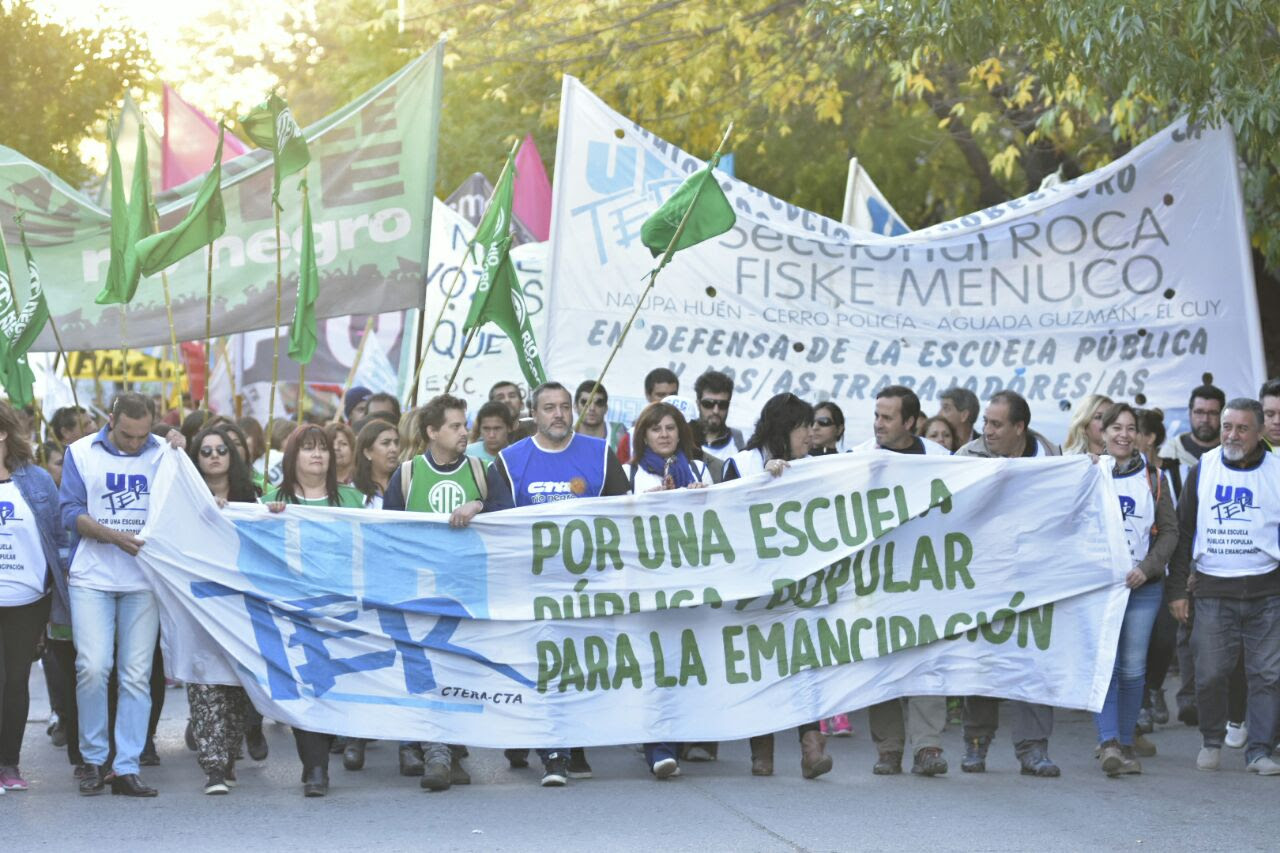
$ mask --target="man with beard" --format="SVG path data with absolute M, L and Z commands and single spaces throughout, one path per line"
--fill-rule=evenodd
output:
M 1190 395 L 1188 410 L 1191 429 L 1169 439 L 1160 450 L 1160 457 L 1167 462 L 1162 468 L 1169 473 L 1176 493 L 1181 493 L 1183 472 L 1196 464 L 1204 453 L 1218 447 L 1221 417 L 1226 401 L 1225 393 L 1214 385 L 1206 384 L 1194 389 Z
M 1261 388 L 1259 397 L 1263 410 L 1264 418 L 1263 437 L 1270 446 L 1273 452 L 1280 453 L 1280 378 L 1267 381 Z
M 1221 446 L 1205 453 L 1188 472 L 1178 508 L 1180 532 L 1178 547 L 1169 565 L 1168 597 L 1171 614 L 1186 625 L 1194 607 L 1195 627 L 1191 637 L 1195 660 L 1196 701 L 1202 742 L 1196 765 L 1199 770 L 1217 771 L 1226 734 L 1230 677 L 1242 654 L 1248 678 L 1246 769 L 1260 775 L 1280 775 L 1280 765 L 1272 756 L 1280 713 L 1280 496 L 1280 461 L 1260 440 L 1265 418 L 1261 404 L 1245 397 L 1228 402 L 1221 422 Z M 1194 570 L 1195 601 L 1191 604 L 1188 587 Z
M 501 450 L 488 470 L 488 495 L 483 504 L 485 512 L 570 500 L 629 494 L 629 478 L 604 439 L 573 432 L 573 400 L 567 388 L 558 382 L 545 382 L 533 390 L 530 397 L 536 428 L 536 433 Z M 568 778 L 591 778 L 592 772 L 583 749 L 538 749 L 544 768 L 542 786 L 556 787 L 565 785 Z M 504 754 L 513 768 L 527 767 L 527 750 L 509 748 Z
M 726 460 L 742 449 L 745 441 L 740 430 L 725 426 L 733 392 L 733 381 L 727 374 L 709 369 L 697 378 L 694 388 L 699 414 L 698 418 L 690 422 L 695 440 L 701 447 L 704 454 Z

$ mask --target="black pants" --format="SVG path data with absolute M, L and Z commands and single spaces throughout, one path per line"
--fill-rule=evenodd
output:
M 1157 613 L 1149 644 L 1146 669 L 1146 692 L 1144 696 L 1144 707 L 1150 707 L 1149 692 L 1163 689 L 1165 680 L 1175 654 L 1178 624 L 1165 606 L 1161 606 Z
M 83 763 L 79 745 L 78 710 L 76 695 L 76 673 L 75 669 L 76 651 L 73 641 L 46 639 L 45 644 L 46 656 L 51 657 L 55 662 L 53 669 L 60 686 L 61 706 L 58 710 L 59 717 L 67 734 L 67 752 L 69 763 L 76 766 Z
M 333 740 L 333 735 L 314 732 L 294 727 L 293 732 L 298 755 L 303 767 L 303 773 L 314 767 L 321 767 L 327 772 L 331 745 Z
M 29 677 L 39 638 L 48 618 L 50 599 L 47 595 L 30 604 L 11 607 L 0 607 L 0 765 L 18 766 L 29 708 Z

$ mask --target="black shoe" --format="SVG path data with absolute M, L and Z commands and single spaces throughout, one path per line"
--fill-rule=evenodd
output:
M 584 748 L 571 748 L 567 764 L 567 770 L 569 778 L 578 779 L 592 778 L 593 773 L 592 769 L 587 760 Z
M 399 749 L 399 769 L 400 775 L 408 777 L 419 777 L 424 775 L 424 758 L 421 748 L 416 745 L 401 745 Z
M 146 740 L 144 747 L 139 757 L 139 765 L 148 767 L 160 765 L 161 761 L 156 749 L 153 738 L 149 736 Z
M 91 796 L 101 794 L 105 786 L 102 766 L 86 763 L 77 768 L 76 774 L 79 778 L 78 790 L 82 796 Z
M 1048 757 L 1045 746 L 1036 746 L 1019 758 L 1021 774 L 1035 776 L 1043 778 L 1055 778 L 1061 775 L 1060 768 Z
M 67 746 L 68 742 L 68 735 L 66 728 L 60 719 L 50 726 L 48 733 L 50 737 L 52 745 L 56 748 L 62 748 Z
M 335 736 L 331 743 L 329 752 L 333 755 L 341 755 L 344 751 L 348 741 L 348 738 Z
M 1187 705 L 1180 708 L 1177 716 L 1178 720 L 1188 726 L 1193 727 L 1198 726 L 1198 708 L 1194 705 Z
M 93 765 L 81 763 L 76 765 L 73 771 L 73 777 L 78 783 L 88 775 Z
M 224 779 L 228 787 L 235 787 L 238 781 L 235 770 L 236 759 L 232 759 L 228 763 L 223 772 Z
M 961 763 L 961 771 L 967 773 L 984 773 L 986 769 L 985 763 L 991 738 L 983 737 L 966 739 L 966 750 Z
M 1142 708 L 1139 713 L 1136 723 L 1136 731 L 1143 734 L 1151 733 L 1154 731 L 1155 723 L 1151 709 L 1147 708 Z
M 328 793 L 329 785 L 329 778 L 326 768 L 317 766 L 304 770 L 302 779 L 304 797 L 323 797 Z
M 189 718 L 186 725 L 184 735 L 184 741 L 186 746 L 189 751 L 197 751 L 198 747 L 194 734 L 193 721 Z
M 509 763 L 511 769 L 523 769 L 529 766 L 528 756 L 529 754 L 529 749 L 505 749 L 503 755 Z
M 948 766 L 940 748 L 926 747 L 919 750 L 915 753 L 911 773 L 916 775 L 933 776 L 947 774 Z
M 258 725 L 247 728 L 245 734 L 245 743 L 250 757 L 255 761 L 263 761 L 268 757 L 269 749 L 262 727 Z
M 902 773 L 902 753 L 895 751 L 887 751 L 879 754 L 878 759 L 873 768 L 873 774 L 878 775 L 896 775 Z
M 436 792 L 448 790 L 451 786 L 451 768 L 450 763 L 443 760 L 433 760 L 425 765 L 424 771 L 419 786 L 424 789 Z
M 348 742 L 343 754 L 342 764 L 345 770 L 352 771 L 357 771 L 363 769 L 365 762 L 365 740 L 357 738 L 352 738 Z
M 224 795 L 228 793 L 230 788 L 226 781 L 224 774 L 221 770 L 215 769 L 207 772 L 203 792 L 207 795 Z
M 1151 691 L 1152 697 L 1152 716 L 1155 723 L 1163 726 L 1169 722 L 1170 716 L 1163 689 Z
M 158 793 L 157 789 L 150 787 L 143 783 L 138 774 L 127 774 L 123 775 L 113 775 L 110 780 L 111 790 L 112 795 L 121 795 L 130 797 L 145 798 L 156 797 Z
M 568 760 L 561 753 L 555 753 L 544 762 L 544 772 L 541 782 L 542 787 L 561 787 L 565 786 L 570 775 L 568 768 Z

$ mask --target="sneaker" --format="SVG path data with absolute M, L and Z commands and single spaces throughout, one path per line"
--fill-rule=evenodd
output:
M 11 791 L 24 791 L 28 790 L 28 783 L 23 779 L 17 766 L 5 766 L 0 768 L 0 790 Z
M 562 754 L 556 753 L 547 759 L 544 765 L 544 772 L 541 782 L 542 787 L 561 787 L 565 786 L 570 775 L 568 771 L 568 761 Z
M 584 748 L 572 748 L 569 753 L 567 768 L 569 778 L 580 779 L 592 778 L 593 772 L 586 758 Z
M 655 761 L 650 770 L 657 779 L 665 779 L 680 775 L 680 769 L 677 761 L 673 756 Z
M 1101 761 L 1101 769 L 1107 776 L 1112 777 L 1120 774 L 1124 761 L 1123 755 L 1119 743 L 1114 739 L 1101 743 L 1099 757 Z
M 1142 708 L 1139 713 L 1136 724 L 1136 730 L 1143 734 L 1153 732 L 1155 725 L 1152 713 L 1149 708 Z
M 819 727 L 821 734 L 828 737 L 831 733 L 831 726 L 827 717 L 819 720 Z
M 1248 735 L 1247 724 L 1227 722 L 1224 744 L 1227 748 L 1238 749 L 1244 747 L 1248 740 Z
M 1170 716 L 1163 689 L 1151 691 L 1152 701 L 1152 716 L 1155 723 L 1163 726 L 1169 722 Z
M 1261 755 L 1249 762 L 1246 768 L 1248 772 L 1264 776 L 1280 775 L 1280 763 L 1276 762 L 1271 756 Z
M 830 719 L 830 730 L 829 734 L 834 737 L 851 737 L 854 733 L 848 714 L 838 714 Z
M 718 752 L 717 744 L 707 743 L 693 743 L 686 745 L 684 758 L 689 761 L 696 762 L 707 762 L 717 760 Z
M 223 771 L 215 769 L 210 771 L 206 775 L 206 780 L 203 790 L 204 794 L 209 795 L 224 795 L 228 793 L 230 789 L 226 782 Z
M 68 742 L 68 734 L 65 726 L 59 718 L 50 725 L 48 732 L 52 745 L 56 748 L 63 748 L 67 746 Z
M 1197 769 L 1207 771 L 1218 771 L 1220 764 L 1220 759 L 1221 749 L 1216 747 L 1202 747 L 1199 752 L 1196 761 L 1196 765 Z
M 911 769 L 911 773 L 915 775 L 931 776 L 943 775 L 947 773 L 948 767 L 947 763 L 943 756 L 943 752 L 940 748 L 926 747 L 916 751 Z
M 144 747 L 139 757 L 139 762 L 140 766 L 158 766 L 161 762 L 154 741 L 153 737 L 147 737 Z

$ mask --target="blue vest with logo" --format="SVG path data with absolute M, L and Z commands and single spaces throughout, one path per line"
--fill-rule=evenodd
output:
M 575 433 L 566 447 L 558 451 L 548 451 L 538 447 L 533 438 L 526 438 L 500 451 L 500 455 L 505 465 L 516 507 L 542 504 L 558 501 L 599 496 L 603 491 L 606 475 L 607 455 L 611 452 L 607 442 L 599 438 Z

